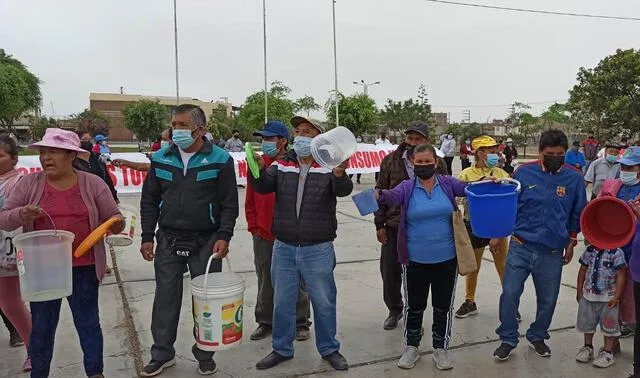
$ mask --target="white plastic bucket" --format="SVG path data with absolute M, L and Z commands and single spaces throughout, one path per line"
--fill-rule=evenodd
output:
M 232 272 L 221 272 L 219 273 L 206 273 L 191 280 L 191 285 L 196 342 L 198 348 L 205 351 L 219 351 L 233 348 L 240 344 L 243 336 L 243 307 L 245 284 L 241 276 Z M 205 273 L 208 272 L 214 256 L 209 258 Z
M 121 233 L 116 235 L 110 234 L 105 239 L 107 243 L 113 246 L 128 246 L 133 244 L 133 239 L 135 234 L 135 230 L 137 217 L 137 210 L 133 206 L 125 205 L 120 205 L 119 207 L 121 212 L 125 219 L 125 227 Z
M 21 292 L 24 301 L 37 302 L 63 298 L 72 294 L 72 245 L 75 235 L 67 231 L 42 230 L 24 233 L 13 238 L 13 242 L 16 249 L 16 256 Z
M 326 168 L 333 169 L 348 159 L 357 152 L 357 142 L 355 136 L 345 127 L 339 126 L 313 138 L 310 146 L 312 155 L 317 163 Z

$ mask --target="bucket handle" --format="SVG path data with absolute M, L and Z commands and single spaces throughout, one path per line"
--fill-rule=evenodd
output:
M 517 180 L 510 178 L 500 178 L 500 181 L 503 182 L 514 184 L 516 185 L 516 192 L 519 192 L 521 189 L 521 183 Z M 494 183 L 494 181 L 488 180 L 481 180 L 483 181 L 478 181 L 470 183 L 469 185 L 474 185 L 488 183 Z
M 214 253 L 209 257 L 204 275 L 204 284 L 203 282 L 204 288 L 204 292 L 205 300 L 207 299 L 207 295 L 208 279 L 210 266 L 212 262 L 217 257 Z M 226 262 L 230 272 L 232 272 L 231 266 L 228 257 L 223 258 Z
M 49 213 L 45 211 L 42 207 L 38 206 L 39 211 L 47 216 L 54 228 L 54 236 L 57 236 L 57 227 L 55 223 Z

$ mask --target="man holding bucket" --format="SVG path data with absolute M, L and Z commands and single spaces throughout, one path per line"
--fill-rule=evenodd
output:
M 252 185 L 248 184 L 246 189 L 245 212 L 249 231 L 253 238 L 254 260 L 258 282 L 258 291 L 255 309 L 256 322 L 260 326 L 251 334 L 251 340 L 259 340 L 268 336 L 272 332 L 273 320 L 274 295 L 271 277 L 271 265 L 275 238 L 272 232 L 272 226 L 274 214 L 275 198 L 275 193 L 263 194 L 256 193 Z M 287 151 L 289 132 L 287 127 L 281 121 L 268 121 L 263 130 L 255 132 L 252 135 L 262 137 L 262 156 L 266 166 L 284 157 Z M 301 282 L 296 309 L 296 340 L 303 341 L 310 338 L 309 325 L 310 310 L 309 299 L 302 281 Z
M 517 317 L 518 308 L 526 279 L 531 275 L 535 285 L 537 302 L 536 317 L 526 334 L 529 344 L 540 357 L 547 357 L 551 355 L 551 351 L 544 341 L 550 337 L 548 331 L 556 305 L 560 287 L 562 267 L 572 260 L 577 235 L 580 231 L 580 215 L 586 204 L 586 194 L 581 171 L 564 163 L 568 142 L 566 135 L 561 130 L 549 130 L 542 133 L 539 144 L 539 160 L 520 166 L 515 172 L 513 178 L 521 182 L 521 191 L 518 199 L 516 223 L 509 247 L 503 281 L 499 309 L 500 325 L 496 331 L 502 342 L 493 355 L 496 360 L 503 361 L 507 360 L 519 342 L 519 337 Z
M 141 376 L 156 376 L 166 368 L 175 365 L 175 343 L 182 301 L 183 273 L 187 264 L 193 278 L 205 274 L 208 260 L 212 253 L 216 258 L 209 272 L 221 272 L 221 259 L 227 255 L 238 212 L 238 198 L 233 160 L 227 152 L 213 145 L 204 138 L 206 120 L 203 110 L 195 105 L 184 104 L 176 107 L 172 113 L 173 143 L 153 153 L 151 166 L 143 187 L 140 208 L 142 232 L 141 252 L 145 260 L 154 262 L 156 286 L 151 327 L 154 343 L 151 349 L 151 360 L 141 372 Z M 199 373 L 203 375 L 214 374 L 217 370 L 213 357 L 214 352 L 199 350 L 195 344 L 191 350 L 199 365 Z M 158 243 L 154 252 L 154 238 Z
M 272 231 L 275 237 L 271 272 L 274 291 L 273 329 L 272 342 L 273 352 L 256 364 L 259 370 L 268 369 L 293 358 L 294 351 L 293 344 L 296 332 L 295 311 L 301 276 L 305 283 L 314 311 L 316 346 L 322 357 L 336 370 L 348 370 L 347 360 L 339 352 L 340 344 L 336 338 L 336 301 L 337 291 L 333 272 L 336 262 L 333 241 L 336 237 L 337 222 L 336 215 L 336 197 L 346 197 L 352 192 L 353 184 L 346 173 L 346 162 L 332 170 L 321 166 L 316 162 L 311 152 L 311 140 L 325 130 L 318 121 L 302 117 L 295 117 L 290 121 L 295 130 L 294 151 L 289 152 L 266 169 L 263 157 L 255 155 L 261 171 L 259 179 L 249 175 L 249 182 L 259 194 L 275 193 L 275 209 Z

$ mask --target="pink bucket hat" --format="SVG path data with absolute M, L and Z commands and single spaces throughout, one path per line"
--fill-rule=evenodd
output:
M 65 130 L 57 128 L 47 128 L 43 139 L 39 142 L 35 143 L 28 146 L 29 149 L 37 150 L 43 147 L 63 149 L 80 153 L 86 153 L 88 152 L 80 147 L 80 140 L 78 136 L 75 132 Z

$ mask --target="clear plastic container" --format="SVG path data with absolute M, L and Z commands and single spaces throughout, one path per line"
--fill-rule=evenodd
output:
M 357 150 L 357 142 L 355 136 L 345 127 L 339 126 L 315 137 L 311 143 L 311 152 L 316 162 L 326 168 L 333 169 L 351 157 Z
M 45 301 L 63 298 L 72 294 L 72 243 L 75 237 L 72 233 L 65 231 L 44 230 L 24 233 L 13 238 L 13 243 L 16 249 L 21 292 L 23 300 L 33 302 Z

